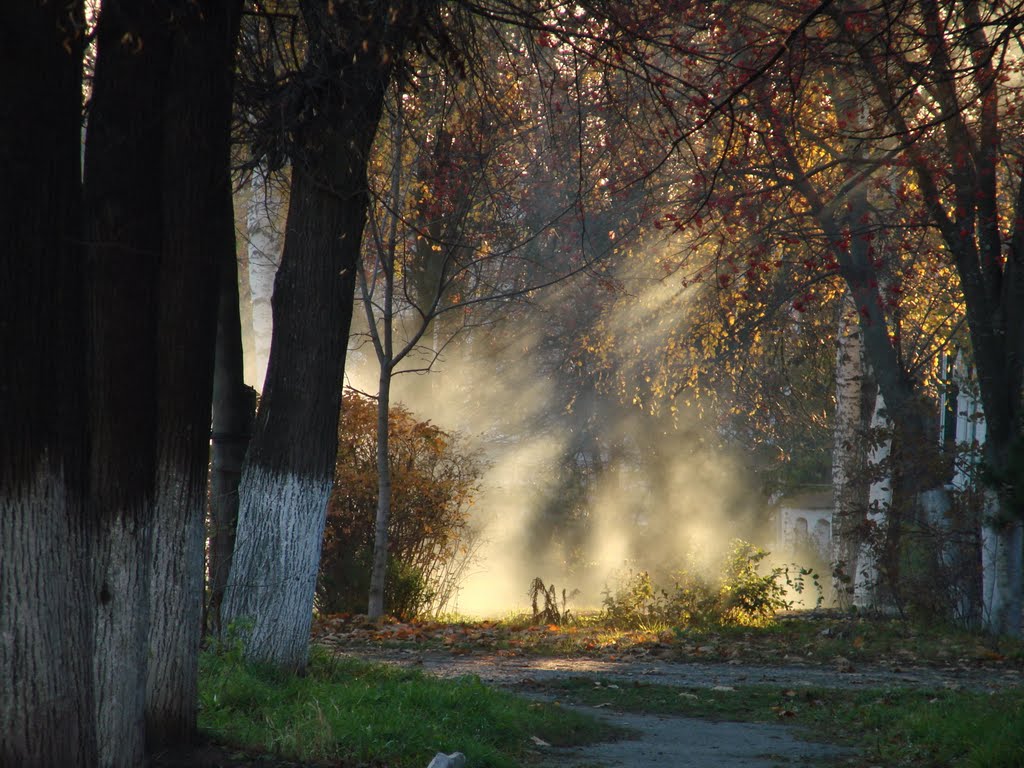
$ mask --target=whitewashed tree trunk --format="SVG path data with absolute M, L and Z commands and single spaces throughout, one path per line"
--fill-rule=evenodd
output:
M 105 4 L 97 26 L 97 56 L 89 118 L 83 188 L 86 253 L 86 324 L 90 340 L 86 385 L 88 394 L 89 484 L 87 511 L 91 524 L 96 629 L 94 663 L 99 761 L 100 766 L 138 766 L 145 761 L 145 697 L 148 657 L 150 555 L 157 461 L 159 357 L 165 341 L 159 334 L 161 265 L 167 237 L 175 233 L 166 225 L 162 195 L 169 183 L 179 184 L 190 169 L 165 162 L 169 74 L 172 50 L 169 27 L 150 14 L 136 14 L 129 5 Z M 133 56 L 124 50 L 123 35 L 137 35 L 147 43 Z M 191 299 L 186 293 L 180 301 L 187 305 Z
M 853 604 L 860 608 L 878 608 L 878 585 L 879 579 L 878 552 L 892 500 L 892 476 L 885 467 L 891 451 L 891 437 L 886 437 L 873 445 L 868 456 L 869 469 L 872 477 L 868 495 L 867 530 L 859 544 L 856 568 Z M 890 428 L 891 424 L 885 414 L 885 405 L 883 395 L 878 391 L 871 421 L 871 430 L 876 439 L 881 430 Z
M 222 609 L 225 625 L 230 632 L 232 622 L 239 622 L 236 627 L 244 641 L 246 654 L 252 660 L 269 662 L 300 670 L 307 664 L 312 607 L 327 505 L 331 488 L 330 480 L 278 472 L 250 463 L 244 471 L 239 489 L 240 502 L 235 549 Z
M 231 76 L 241 1 L 233 0 L 178 18 L 183 34 L 176 41 L 166 110 L 169 122 L 164 145 L 164 166 L 178 170 L 167 174 L 162 190 L 164 240 L 160 266 L 157 449 L 152 555 L 149 559 L 151 596 L 146 687 L 146 742 L 150 751 L 193 742 L 197 733 L 199 651 L 204 589 L 204 542 L 210 448 L 209 435 L 221 262 L 235 257 L 231 177 L 230 125 L 232 97 Z
M 273 176 L 263 164 L 258 164 L 252 174 L 249 199 L 246 213 L 248 272 L 250 291 L 254 357 L 251 369 L 255 377 L 254 384 L 259 391 L 263 389 L 271 345 L 273 330 L 272 299 L 276 274 L 280 263 L 283 246 L 281 230 L 286 204 L 284 186 L 280 179 Z
M 146 520 L 150 513 L 146 509 L 126 510 L 106 523 L 94 542 L 95 581 L 99 589 L 96 617 L 94 671 L 99 761 L 100 766 L 124 766 L 143 765 L 145 752 L 145 699 L 147 675 L 150 591 L 149 583 L 152 531 L 150 524 L 134 522 Z
M 0 69 L 0 168 L 4 169 L 0 193 L 0 345 L 5 363 L 0 392 L 0 766 L 90 768 L 97 764 L 92 666 L 94 609 L 89 527 L 94 524 L 84 509 L 87 491 L 84 388 L 86 336 L 82 318 L 84 271 L 81 199 L 81 51 L 74 45 L 65 51 L 54 33 L 69 7 L 51 3 L 0 3 L 4 64 Z
M 857 547 L 856 532 L 864 512 L 863 484 L 861 476 L 863 449 L 862 424 L 862 390 L 864 375 L 862 335 L 854 306 L 848 295 L 843 302 L 837 337 L 836 378 L 836 403 L 832 465 L 833 507 L 831 550 L 831 563 L 833 570 L 833 600 L 840 607 L 846 608 L 851 604 L 853 581 L 857 567 Z
M 1005 516 L 1001 509 L 997 494 L 990 489 L 985 496 L 985 511 L 982 532 L 983 606 L 983 620 L 986 631 L 995 635 L 1018 635 L 1020 631 L 1021 615 L 1022 543 L 1022 522 L 1017 519 L 999 526 L 993 522 Z
M 358 50 L 337 50 L 337 15 L 317 3 L 301 5 L 310 39 L 305 54 L 319 66 L 326 56 L 352 63 L 343 68 L 336 88 L 325 94 L 317 116 L 305 121 L 293 156 L 289 208 L 284 248 L 273 296 L 274 330 L 265 385 L 239 491 L 240 501 L 235 550 L 222 610 L 224 623 L 241 628 L 247 657 L 300 671 L 308 663 L 309 633 L 326 511 L 335 471 L 342 382 L 353 305 L 356 275 L 368 202 L 367 179 L 368 158 L 379 120 L 390 72 L 373 49 L 364 57 L 364 46 L 371 49 L 380 42 L 374 36 L 392 29 L 385 23 L 366 24 L 368 39 L 356 35 Z
M 146 695 L 147 742 L 153 745 L 186 742 L 195 737 L 198 689 L 198 664 L 204 583 L 205 505 L 205 475 L 183 473 L 177 456 L 158 462 L 157 504 L 153 528 L 153 547 L 149 561 L 151 570 L 150 621 L 148 636 L 148 661 Z
M 0 715 L 0 765 L 39 767 L 96 765 L 92 659 L 93 627 L 92 601 L 82 594 L 84 585 L 91 583 L 88 541 L 84 538 L 80 502 L 77 507 L 60 461 L 41 453 L 30 477 L 13 483 L 10 475 L 0 467 L 0 588 Z M 4 431 L 15 428 L 9 421 Z M 6 447 L 3 435 L 0 444 Z

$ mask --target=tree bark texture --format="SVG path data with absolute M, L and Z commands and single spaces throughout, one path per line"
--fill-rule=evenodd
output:
M 0 5 L 0 45 L 5 61 L 0 73 L 0 163 L 4 176 L 0 198 L 0 352 L 8 363 L 0 380 L 0 585 L 0 765 L 33 768 L 95 766 L 97 753 L 92 662 L 94 610 L 90 595 L 90 522 L 84 501 L 87 485 L 83 391 L 76 385 L 85 375 L 80 218 L 80 145 L 82 46 L 74 28 L 83 11 L 79 2 L 41 4 L 32 0 L 13 0 Z
M 221 609 L 233 555 L 239 502 L 238 489 L 251 434 L 256 405 L 256 391 L 245 384 L 238 281 L 239 269 L 234 254 L 224 250 L 221 254 L 220 290 L 213 388 L 209 549 L 208 564 L 210 591 L 205 624 L 208 631 L 220 636 L 222 632 Z M 234 241 L 234 230 L 225 226 L 221 235 L 226 243 Z
M 144 0 L 106 0 L 96 25 L 97 55 L 82 170 L 82 55 L 85 14 L 81 2 L 17 2 L 0 10 L 0 44 L 9 60 L 0 77 L 5 91 L 0 152 L 6 180 L 0 194 L 3 243 L 0 294 L 5 309 L 0 328 L 3 352 L 19 362 L 0 385 L 3 461 L 0 578 L 0 765 L 144 765 L 153 512 L 157 476 L 158 380 L 174 344 L 200 381 L 209 361 L 189 352 L 189 337 L 159 315 L 162 279 L 184 319 L 193 305 L 189 281 L 175 270 L 188 270 L 196 232 L 168 231 L 164 221 L 181 230 L 196 223 L 182 212 L 204 205 L 191 193 L 198 146 L 167 137 L 172 17 L 166 4 Z M 161 453 L 161 488 L 173 489 L 175 504 L 186 497 L 182 468 L 205 465 L 209 383 L 172 404 L 188 409 L 205 400 L 200 427 L 186 447 Z M 183 207 L 167 212 L 163 192 L 171 186 Z M 202 140 L 227 145 L 226 117 L 217 137 L 203 133 Z M 177 577 L 167 571 L 161 597 L 171 593 Z M 176 438 L 183 421 L 168 421 Z M 167 546 L 178 543 L 178 531 L 169 535 Z M 185 389 L 167 388 L 173 399 Z
M 161 211 L 164 104 L 170 49 L 167 25 L 149 3 L 104 3 L 97 29 L 97 60 L 87 133 L 84 184 L 88 282 L 87 327 L 90 335 L 89 358 L 90 513 L 97 522 L 93 530 L 94 593 L 97 601 L 95 661 L 99 760 L 102 765 L 127 766 L 142 764 L 145 745 L 144 719 L 149 619 L 149 570 L 154 501 L 157 367 L 158 283 L 163 229 Z
M 163 240 L 159 300 L 159 365 L 157 480 L 150 581 L 149 661 L 146 694 L 146 738 L 150 748 L 191 742 L 195 737 L 198 690 L 198 656 L 204 589 L 204 554 L 210 418 L 220 265 L 223 251 L 234 258 L 234 238 L 224 238 L 225 224 L 233 220 L 230 196 L 231 69 L 241 3 L 209 0 L 178 21 L 174 34 L 166 112 L 168 121 L 164 146 Z
M 864 429 L 861 404 L 865 376 L 863 358 L 863 336 L 855 315 L 856 311 L 847 296 L 843 301 L 837 337 L 836 380 L 836 409 L 835 413 L 832 466 L 833 508 L 831 548 L 831 565 L 833 569 L 833 599 L 840 608 L 847 608 L 851 604 L 857 567 L 857 557 L 859 546 L 857 533 L 866 509 L 866 501 L 863 460 L 865 451 Z
M 986 517 L 988 521 L 982 528 L 983 620 L 986 629 L 993 634 L 1014 634 L 1014 626 L 1019 627 L 1021 609 L 1020 581 L 1022 576 L 1022 524 L 1020 520 L 1014 520 L 1000 524 L 998 520 L 1001 512 L 1001 505 L 996 493 L 990 490 L 986 494 Z
M 888 466 L 891 449 L 891 437 L 879 435 L 884 430 L 888 430 L 890 425 L 886 415 L 884 397 L 878 391 L 871 419 L 871 444 L 867 461 L 870 481 L 866 522 L 866 529 L 859 539 L 854 578 L 853 604 L 859 608 L 874 609 L 879 607 L 880 582 L 879 552 L 883 539 L 893 495 L 891 473 Z
M 336 6 L 331 14 L 316 2 L 301 3 L 310 42 L 306 63 L 307 73 L 337 72 L 337 80 L 317 91 L 318 111 L 296 126 L 290 200 L 282 261 L 276 277 L 273 300 L 274 328 L 267 378 L 242 479 L 235 553 L 224 603 L 224 622 L 241 621 L 247 657 L 301 670 L 307 665 L 309 632 L 326 509 L 333 481 L 344 362 L 353 307 L 356 270 L 368 202 L 366 174 L 369 154 L 383 106 L 393 53 L 382 56 L 387 36 L 393 33 L 387 10 L 355 3 Z
M 365 213 L 365 201 L 325 192 L 321 181 L 307 175 L 315 170 L 295 165 L 285 249 L 274 292 L 275 330 L 266 384 L 239 489 L 239 506 L 235 548 L 223 608 L 225 624 L 242 620 L 247 656 L 297 669 L 305 668 L 317 570 L 327 504 L 333 480 L 342 376 L 354 295 L 355 261 Z M 336 136 L 333 151 L 343 151 L 347 142 Z M 339 158 L 331 153 L 337 169 Z
M 382 360 L 379 381 L 377 411 L 376 461 L 378 480 L 378 494 L 375 523 L 375 532 L 368 607 L 368 619 L 377 620 L 383 616 L 385 607 L 384 600 L 389 555 L 388 538 L 391 513 L 392 481 L 389 457 L 389 422 L 391 381 L 392 371 L 389 361 Z M 391 318 L 387 317 L 384 322 L 390 324 Z

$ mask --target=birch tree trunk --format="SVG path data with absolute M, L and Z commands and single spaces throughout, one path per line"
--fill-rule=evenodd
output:
M 879 440 L 872 445 L 868 458 L 868 468 L 871 479 L 869 488 L 866 532 L 860 538 L 856 566 L 853 604 L 860 608 L 873 609 L 879 607 L 879 551 L 893 496 L 891 474 L 887 466 L 891 450 L 891 437 L 877 438 L 881 431 L 890 429 L 890 423 L 885 413 L 884 396 L 879 391 L 876 395 L 871 421 L 872 440 Z
M 863 490 L 863 460 L 862 388 L 864 380 L 863 341 L 854 306 L 848 294 L 844 299 L 837 337 L 836 380 L 836 403 L 832 467 L 833 511 L 831 550 L 834 601 L 840 608 L 848 608 L 852 603 L 853 579 L 856 573 L 858 548 L 857 533 L 866 505 Z
M 273 334 L 273 321 L 272 302 L 275 280 L 283 249 L 281 230 L 285 207 L 283 182 L 272 175 L 264 162 L 254 168 L 250 185 L 250 195 L 246 212 L 248 275 L 250 289 L 254 360 L 251 365 L 252 380 L 257 388 L 262 391 L 266 375 Z
M 82 86 L 82 49 L 71 27 L 82 8 L 17 0 L 0 4 L 0 45 L 5 61 L 0 73 L 0 168 L 4 169 L 0 195 L 0 348 L 8 364 L 0 381 L 0 587 L 0 765 L 33 768 L 96 766 L 97 752 L 92 665 L 94 612 L 91 565 L 91 522 L 84 502 L 87 493 L 84 390 L 77 384 L 85 379 L 85 348 L 80 190 L 80 133 Z
M 1004 516 L 997 493 L 989 489 L 985 496 L 985 520 L 982 529 L 983 609 L 983 621 L 987 631 L 996 635 L 1017 634 L 1019 630 L 1021 609 L 1020 583 L 1022 576 L 1022 524 L 1019 519 L 1000 523 Z

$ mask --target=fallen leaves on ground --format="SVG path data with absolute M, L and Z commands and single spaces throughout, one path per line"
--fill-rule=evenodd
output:
M 431 621 L 402 622 L 392 618 L 370 623 L 365 616 L 343 614 L 320 617 L 314 621 L 313 640 L 320 645 L 341 649 L 364 647 L 434 649 L 460 654 L 494 654 L 505 657 L 527 656 L 582 657 L 630 661 L 635 660 L 700 661 L 736 664 L 787 665 L 814 664 L 831 665 L 840 672 L 851 672 L 864 663 L 885 666 L 897 672 L 919 666 L 966 668 L 984 667 L 1017 670 L 1024 668 L 1024 645 L 996 645 L 976 635 L 961 633 L 928 633 L 905 623 L 859 617 L 783 617 L 772 627 L 761 629 L 622 631 L 605 627 L 594 621 L 566 626 L 488 621 L 451 623 Z

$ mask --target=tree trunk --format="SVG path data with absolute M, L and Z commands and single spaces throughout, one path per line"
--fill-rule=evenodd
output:
M 378 392 L 377 419 L 376 458 L 378 480 L 378 495 L 376 515 L 374 544 L 368 607 L 368 618 L 375 621 L 384 615 L 384 596 L 386 583 L 388 559 L 388 531 L 391 509 L 392 483 L 389 458 L 389 421 L 391 368 L 382 361 Z M 390 324 L 390 317 L 384 321 Z
M 152 591 L 146 707 L 146 738 L 150 748 L 191 742 L 195 738 L 198 689 L 198 656 L 204 588 L 204 547 L 214 342 L 216 335 L 219 267 L 224 250 L 234 258 L 234 242 L 221 234 L 234 225 L 230 191 L 231 66 L 241 2 L 211 2 L 180 21 L 175 33 L 167 111 L 169 123 L 164 147 L 163 240 L 160 281 L 160 337 L 157 473 L 150 582 Z
M 370 149 L 379 123 L 385 93 L 399 45 L 386 45 L 385 38 L 395 33 L 389 8 L 368 5 L 369 19 L 346 4 L 327 7 L 311 0 L 300 3 L 309 41 L 305 70 L 314 74 L 316 108 L 296 130 L 289 209 L 282 260 L 276 277 L 273 300 L 274 328 L 267 378 L 241 483 L 236 547 L 224 603 L 224 621 L 240 621 L 247 657 L 302 671 L 308 662 L 309 633 L 326 510 L 334 475 L 344 366 L 368 197 L 366 176 Z M 330 88 L 320 88 L 321 72 L 338 73 Z
M 81 15 L 81 4 L 38 3 L 33 0 L 13 0 L 0 5 L 0 47 L 5 58 L 0 74 L 0 163 L 4 176 L 0 192 L 0 349 L 8 364 L 0 381 L 0 614 L 0 765 L 33 768 L 93 766 L 97 761 L 92 664 L 94 608 L 91 588 L 90 521 L 86 513 L 85 397 L 79 385 L 85 375 L 80 209 L 81 46 L 72 25 Z
M 856 311 L 847 295 L 843 301 L 837 338 L 836 381 L 836 403 L 832 467 L 833 505 L 831 552 L 831 564 L 833 571 L 833 600 L 841 608 L 848 608 L 851 604 L 854 587 L 853 580 L 857 571 L 858 538 L 857 534 L 866 506 L 863 477 L 863 462 L 864 448 L 862 414 L 862 390 L 864 382 L 863 347 L 862 334 L 856 318 Z
M 209 563 L 210 596 L 205 623 L 207 630 L 222 636 L 221 607 L 229 574 L 234 547 L 239 501 L 238 491 L 245 457 L 251 435 L 256 404 L 256 391 L 245 385 L 238 283 L 238 266 L 234 254 L 224 250 L 221 254 L 220 290 L 213 390 Z M 234 240 L 234 227 L 220 234 L 226 243 Z
M 878 391 L 871 420 L 871 435 L 872 443 L 868 458 L 870 482 L 866 528 L 859 540 L 855 577 L 853 604 L 859 608 L 874 609 L 879 608 L 879 552 L 883 539 L 893 495 L 891 474 L 888 465 L 891 449 L 891 437 L 879 435 L 890 427 L 885 411 L 884 397 Z
M 250 290 L 253 342 L 252 380 L 258 389 L 263 389 L 270 352 L 273 330 L 272 298 L 275 278 L 281 258 L 282 247 L 280 230 L 285 203 L 283 199 L 282 181 L 271 174 L 265 163 L 261 162 L 253 169 L 248 203 L 246 213 L 248 272 Z
M 333 482 L 343 370 L 353 304 L 356 267 L 367 202 L 365 183 L 366 157 L 376 124 L 376 120 L 349 128 L 355 135 L 325 128 L 320 145 L 323 156 L 294 164 L 285 247 L 274 290 L 274 333 L 267 379 L 241 483 L 236 546 L 223 608 L 225 622 L 242 621 L 247 657 L 301 670 L 307 664 L 309 632 L 326 508 Z
M 161 170 L 165 91 L 170 53 L 167 24 L 150 6 L 113 3 L 103 5 L 97 29 L 97 59 L 86 143 L 84 186 L 88 281 L 87 327 L 91 340 L 88 376 L 90 457 L 90 515 L 94 516 L 93 560 L 97 608 L 95 660 L 100 765 L 129 766 L 143 763 L 151 539 L 153 517 L 157 407 L 158 275 L 162 243 L 161 195 L 164 183 Z
M 985 524 L 982 531 L 983 595 L 983 620 L 986 631 L 994 635 L 1019 635 L 1021 602 L 1019 585 L 1022 575 L 1021 558 L 1022 536 L 1022 523 L 1018 520 L 1003 525 Z M 998 510 L 998 500 L 989 498 L 989 508 Z

